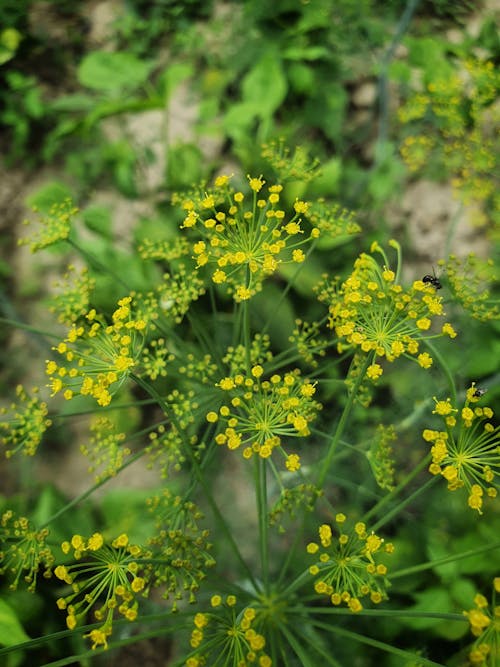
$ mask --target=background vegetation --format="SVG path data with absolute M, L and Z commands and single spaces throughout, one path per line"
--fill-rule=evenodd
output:
M 497 272 L 500 244 L 498 141 L 500 44 L 496 3 L 447 0 L 242 0 L 238 2 L 134 0 L 92 2 L 5 0 L 0 5 L 1 294 L 0 392 L 7 416 L 19 385 L 38 386 L 54 423 L 41 442 L 36 457 L 3 457 L 0 466 L 0 509 L 13 511 L 41 527 L 51 520 L 50 544 L 101 531 L 112 539 L 125 532 L 139 545 L 155 522 L 144 514 L 144 501 L 165 486 L 180 494 L 195 470 L 183 454 L 166 463 L 168 482 L 142 462 L 151 424 L 161 421 L 144 387 L 124 385 L 116 400 L 123 408 L 110 413 L 117 431 L 136 435 L 126 445 L 139 463 L 121 468 L 119 455 L 99 473 L 99 459 L 90 475 L 80 447 L 92 450 L 91 416 L 96 403 L 51 400 L 44 369 L 78 305 L 111 315 L 125 293 L 149 294 L 178 263 L 160 250 L 180 242 L 187 198 L 197 202 L 220 174 L 232 174 L 236 189 L 248 188 L 247 176 L 286 185 L 282 201 L 291 210 L 295 201 L 322 200 L 327 210 L 316 216 L 330 225 L 297 275 L 294 263 L 283 264 L 250 300 L 251 337 L 266 330 L 275 357 L 287 350 L 296 319 L 322 322 L 322 340 L 329 335 L 326 311 L 313 292 L 325 274 L 344 280 L 352 273 L 354 259 L 376 242 L 394 256 L 388 242 L 395 238 L 403 250 L 400 280 L 407 285 L 427 274 L 440 282 L 445 309 L 459 337 L 434 341 L 436 364 L 419 373 L 407 363 L 385 365 L 383 374 L 352 409 L 343 439 L 365 452 L 379 423 L 397 428 L 393 457 L 397 485 L 417 465 L 426 450 L 421 436 L 434 406 L 433 397 L 463 399 L 472 382 L 486 390 L 487 404 L 499 415 L 500 339 Z M 396 547 L 393 568 L 416 570 L 392 582 L 389 610 L 406 609 L 408 616 L 376 617 L 351 615 L 338 622 L 345 636 L 309 631 L 310 652 L 293 646 L 273 664 L 314 665 L 327 654 L 336 666 L 467 665 L 472 640 L 468 625 L 435 617 L 471 609 L 477 590 L 488 597 L 492 579 L 499 576 L 498 538 L 500 523 L 498 499 L 481 518 L 459 497 L 436 483 L 410 503 L 386 529 Z M 183 664 L 193 623 L 188 609 L 172 620 L 159 596 L 147 599 L 148 622 L 118 625 L 104 657 L 77 633 L 65 629 L 64 614 L 55 604 L 62 590 L 40 576 L 36 592 L 12 586 L 6 571 L 0 582 L 0 656 L 7 666 L 144 662 L 153 666 Z M 198 358 L 203 350 L 217 355 L 233 341 L 223 327 L 238 310 L 222 289 L 203 292 L 186 278 L 166 286 L 162 299 L 197 299 L 193 316 L 179 311 L 176 332 L 192 377 L 206 371 Z M 203 471 L 247 563 L 259 561 L 251 472 L 239 455 L 218 448 Z M 353 516 L 359 518 L 383 495 L 369 458 L 340 456 L 322 491 L 335 508 L 348 501 Z M 321 432 L 333 428 L 345 406 L 349 359 L 337 353 L 336 340 L 325 348 L 320 385 L 323 410 L 308 454 L 301 453 L 305 475 L 320 457 Z M 69 199 L 77 206 L 68 243 L 39 242 L 47 251 L 30 253 L 33 236 L 22 223 L 33 207 L 54 225 L 54 207 Z M 317 525 L 333 520 L 325 507 L 314 516 L 276 518 L 271 553 L 282 560 L 296 530 L 308 542 L 317 538 Z M 218 521 L 211 537 L 217 573 L 199 593 L 206 600 L 226 576 L 246 588 Z M 215 394 L 189 395 L 187 379 L 167 378 L 159 392 L 186 391 L 186 400 L 202 406 L 185 430 L 198 439 Z M 392 653 L 360 638 L 366 636 L 410 653 Z M 305 551 L 289 567 L 297 572 L 311 565 Z M 409 489 L 414 493 L 430 478 L 425 469 Z M 2 426 L 3 453 L 9 449 L 9 426 Z M 210 325 L 215 301 L 219 328 Z M 210 344 L 203 330 L 222 339 Z M 5 531 L 3 553 L 13 536 Z M 204 505 L 198 489 L 191 499 Z M 473 556 L 442 560 L 472 551 Z

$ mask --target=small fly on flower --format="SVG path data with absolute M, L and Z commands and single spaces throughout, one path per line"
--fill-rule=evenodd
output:
M 422 278 L 422 282 L 431 284 L 436 290 L 438 290 L 442 288 L 442 284 L 439 279 L 435 274 L 434 267 L 433 270 L 433 275 L 427 274 Z
M 487 391 L 488 390 L 480 387 L 476 387 L 478 388 L 475 388 L 473 396 L 476 398 L 481 398 Z

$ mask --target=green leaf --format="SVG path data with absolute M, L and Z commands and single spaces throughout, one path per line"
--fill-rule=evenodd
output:
M 160 77 L 160 83 L 162 87 L 164 99 L 167 101 L 175 89 L 184 81 L 192 76 L 194 72 L 192 64 L 184 63 L 174 63 L 168 66 Z
M 167 162 L 167 181 L 170 189 L 180 189 L 191 185 L 201 179 L 203 174 L 202 168 L 203 158 L 202 154 L 198 146 L 190 143 L 186 143 L 171 147 L 168 153 Z
M 92 205 L 83 210 L 82 215 L 83 220 L 86 227 L 103 237 L 108 239 L 112 239 L 112 230 L 111 226 L 112 224 L 110 210 L 106 206 Z
M 28 197 L 27 196 L 26 203 L 31 207 L 36 207 L 42 213 L 48 213 L 51 207 L 71 197 L 72 195 L 71 190 L 63 183 L 59 181 L 52 181 L 44 185 Z
M 441 623 L 434 617 L 425 615 L 432 613 L 448 613 L 452 607 L 452 603 L 448 592 L 445 588 L 431 587 L 426 590 L 416 594 L 417 603 L 408 609 L 414 612 L 422 612 L 422 618 L 407 618 L 403 619 L 406 625 L 416 630 L 424 630 L 434 628 Z
M 269 322 L 268 332 L 272 342 L 281 349 L 286 349 L 289 345 L 289 336 L 295 325 L 295 315 L 289 297 L 282 299 L 283 289 L 274 284 L 268 282 L 262 291 L 258 293 L 252 298 L 251 305 L 254 316 L 257 329 L 260 329 Z
M 256 105 L 258 115 L 263 119 L 272 115 L 275 110 L 280 106 L 286 95 L 288 89 L 286 78 L 284 74 L 281 60 L 275 51 L 271 50 L 264 54 L 262 57 L 244 78 L 242 84 L 243 101 Z
M 82 85 L 92 89 L 104 92 L 115 92 L 121 90 L 131 90 L 145 83 L 155 63 L 140 60 L 132 54 L 127 52 L 113 52 L 95 51 L 84 57 L 79 66 L 77 72 L 78 80 Z
M 25 632 L 14 610 L 4 601 L 0 598 L 0 645 L 6 646 L 10 646 L 30 640 L 30 638 Z

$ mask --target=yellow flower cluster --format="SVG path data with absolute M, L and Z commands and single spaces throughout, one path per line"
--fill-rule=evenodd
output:
M 470 624 L 470 628 L 473 635 L 478 638 L 469 653 L 469 659 L 471 664 L 478 667 L 497 667 L 500 656 L 500 606 L 494 604 L 491 610 L 488 601 L 483 595 L 478 593 L 474 598 L 475 607 L 468 611 L 463 612 Z M 493 581 L 494 599 L 496 594 L 500 594 L 500 577 L 495 577 Z
M 46 372 L 50 379 L 50 386 L 53 395 L 62 392 L 66 400 L 71 400 L 75 395 L 92 396 L 100 406 L 107 406 L 111 401 L 112 396 L 131 372 L 139 359 L 147 324 L 145 320 L 132 317 L 132 297 L 125 297 L 118 302 L 118 308 L 112 313 L 112 324 L 108 325 L 98 317 L 94 308 L 87 314 L 88 326 L 73 325 L 64 341 L 52 348 L 65 360 L 59 365 L 53 360 L 46 361 Z
M 27 238 L 19 239 L 19 245 L 29 245 L 32 253 L 68 239 L 71 229 L 71 221 L 78 212 L 78 208 L 75 207 L 70 199 L 67 199 L 62 202 L 53 205 L 46 216 L 40 215 L 40 226 L 36 233 Z M 22 224 L 27 225 L 31 224 L 29 220 L 25 220 Z
M 447 481 L 449 491 L 455 491 L 465 487 L 468 493 L 468 506 L 481 514 L 485 492 L 487 497 L 496 498 L 498 494 L 500 467 L 500 427 L 494 427 L 489 420 L 494 416 L 490 407 L 469 407 L 481 399 L 481 394 L 473 383 L 466 393 L 466 399 L 462 409 L 454 408 L 450 399 L 440 400 L 434 399 L 436 404 L 433 413 L 439 415 L 444 422 L 446 430 L 442 431 L 427 429 L 423 430 L 423 439 L 432 444 L 431 450 L 432 460 L 429 470 L 434 475 L 442 475 Z
M 347 517 L 339 512 L 335 517 L 336 529 L 339 535 L 335 538 L 330 524 L 322 524 L 318 530 L 320 543 L 310 542 L 307 546 L 307 553 L 315 557 L 316 563 L 309 568 L 309 572 L 315 577 L 314 589 L 318 595 L 327 595 L 333 605 L 346 604 L 352 612 L 360 612 L 363 608 L 360 598 L 369 596 L 372 603 L 378 604 L 387 597 L 384 578 L 387 572 L 386 565 L 377 561 L 382 553 L 391 554 L 394 550 L 392 543 L 387 543 L 373 532 L 368 532 L 364 522 L 357 522 L 349 532 L 344 532 L 344 527 Z
M 88 444 L 85 443 L 80 446 L 80 452 L 90 460 L 89 472 L 94 473 L 96 482 L 115 476 L 120 469 L 126 458 L 130 455 L 131 450 L 123 444 L 126 437 L 125 433 L 119 431 L 115 423 L 107 417 L 96 417 L 91 422 L 90 429 L 92 434 Z
M 100 645 L 107 647 L 107 639 L 112 633 L 113 618 L 115 610 L 129 621 L 135 621 L 138 615 L 138 595 L 147 596 L 148 584 L 147 574 L 141 571 L 140 558 L 148 555 L 140 546 L 130 544 L 127 534 L 121 534 L 108 545 L 101 533 L 95 533 L 87 539 L 75 534 L 70 541 L 63 542 L 61 546 L 64 555 L 72 553 L 74 562 L 68 565 L 58 565 L 54 570 L 55 576 L 72 587 L 72 593 L 57 600 L 58 608 L 67 612 L 66 622 L 69 629 L 73 631 L 80 619 L 84 619 L 92 607 L 96 607 L 92 613 L 98 621 L 104 621 L 102 626 L 91 631 L 88 636 L 91 640 L 94 648 Z
M 21 451 L 27 456 L 34 456 L 45 432 L 51 425 L 51 420 L 47 418 L 48 412 L 47 404 L 38 397 L 38 388 L 33 388 L 30 396 L 21 384 L 15 388 L 18 403 L 13 403 L 8 407 L 0 407 L 0 417 L 6 417 L 0 420 L 0 443 L 6 448 L 5 455 L 8 458 Z
M 265 637 L 252 627 L 257 618 L 256 610 L 249 606 L 236 615 L 237 598 L 233 595 L 228 595 L 224 601 L 220 595 L 212 595 L 210 602 L 213 611 L 205 613 L 197 613 L 194 618 L 194 628 L 191 634 L 190 644 L 194 651 L 186 660 L 185 667 L 198 667 L 209 664 L 216 664 L 208 661 L 211 656 L 221 655 L 240 656 L 238 663 L 242 667 L 272 667 L 272 660 L 264 651 L 266 643 Z
M 215 439 L 218 445 L 226 445 L 231 451 L 243 446 L 243 457 L 249 459 L 255 454 L 265 459 L 269 458 L 277 447 L 282 451 L 282 439 L 289 437 L 303 437 L 309 434 L 309 424 L 315 417 L 320 405 L 312 399 L 316 390 L 314 384 L 306 379 L 302 379 L 298 370 L 281 375 L 275 373 L 267 380 L 263 380 L 264 368 L 258 363 L 251 368 L 251 378 L 241 374 L 225 377 L 217 383 L 218 388 L 230 396 L 230 401 L 221 406 L 218 413 L 212 411 L 207 414 L 207 421 L 213 423 L 220 420 L 225 426 L 224 430 L 217 435 Z M 300 468 L 300 460 L 297 454 L 287 454 L 283 452 L 287 469 L 293 472 Z
M 417 279 L 410 288 L 406 290 L 396 281 L 400 271 L 399 260 L 400 248 L 396 241 L 391 241 L 390 245 L 398 251 L 398 266 L 396 271 L 391 270 L 385 253 L 377 243 L 372 244 L 371 252 L 382 255 L 385 264 L 380 265 L 373 256 L 364 253 L 356 260 L 352 274 L 339 285 L 324 289 L 320 297 L 329 304 L 329 323 L 338 336 L 338 351 L 342 352 L 348 349 L 358 350 L 368 356 L 372 363 L 367 367 L 366 376 L 375 381 L 383 372 L 382 366 L 375 362 L 381 357 L 390 362 L 401 356 L 416 358 L 420 366 L 427 369 L 432 365 L 433 361 L 429 353 L 420 351 L 420 341 L 446 334 L 452 338 L 457 335 L 450 323 L 443 324 L 440 333 L 430 333 L 433 318 L 443 315 L 442 297 L 438 296 L 433 285 Z
M 210 267 L 212 281 L 216 284 L 226 284 L 237 302 L 247 300 L 260 290 L 264 278 L 277 272 L 281 263 L 301 263 L 306 259 L 302 247 L 320 234 L 314 226 L 307 235 L 302 227 L 302 216 L 308 213 L 308 204 L 297 200 L 294 204 L 294 213 L 287 219 L 287 212 L 280 205 L 281 185 L 270 185 L 266 199 L 258 195 L 266 182 L 262 178 L 248 177 L 252 194 L 247 205 L 245 193 L 236 191 L 229 185 L 230 176 L 219 176 L 215 181 L 215 187 L 210 191 L 205 191 L 203 196 L 183 201 L 182 205 L 187 214 L 180 228 L 193 232 L 194 238 L 192 247 L 198 268 L 205 266 Z
M 36 587 L 38 574 L 43 565 L 44 571 L 43 576 L 47 578 L 51 577 L 51 568 L 54 562 L 54 557 L 50 548 L 46 543 L 50 531 L 46 528 L 37 530 L 26 517 L 16 515 L 10 509 L 3 512 L 0 518 L 0 575 L 5 577 L 10 583 L 10 590 L 16 590 L 21 579 L 28 584 L 28 590 L 34 592 Z
M 64 275 L 61 281 L 56 282 L 54 286 L 58 291 L 51 299 L 50 311 L 57 314 L 59 322 L 71 325 L 84 315 L 88 311 L 90 296 L 95 287 L 95 279 L 90 277 L 86 267 L 79 271 L 72 265 L 69 265 L 67 271 Z
M 500 319 L 500 309 L 498 300 L 491 295 L 489 287 L 498 282 L 498 269 L 492 260 L 483 260 L 470 253 L 466 258 L 460 258 L 451 254 L 446 262 L 442 262 L 447 284 L 455 297 L 465 309 L 469 311 L 475 319 L 481 321 L 496 320 Z
M 398 111 L 400 121 L 411 128 L 411 134 L 405 138 L 401 150 L 402 157 L 412 171 L 417 171 L 434 161 L 436 167 L 447 169 L 453 176 L 452 182 L 467 203 L 474 201 L 484 202 L 497 196 L 498 184 L 495 175 L 498 171 L 497 159 L 498 153 L 498 136 L 488 130 L 499 120 L 499 112 L 494 103 L 497 98 L 500 84 L 500 76 L 492 61 L 469 60 L 459 64 L 461 73 L 444 77 L 440 71 L 434 80 L 429 82 L 425 90 L 415 92 Z

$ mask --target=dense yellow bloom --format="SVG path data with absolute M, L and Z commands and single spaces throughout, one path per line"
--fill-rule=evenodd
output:
M 402 356 L 416 358 L 420 366 L 427 369 L 434 363 L 429 352 L 419 353 L 420 341 L 444 335 L 452 337 L 456 335 L 451 325 L 446 324 L 439 333 L 430 333 L 434 318 L 443 314 L 442 301 L 433 286 L 420 280 L 415 281 L 409 289 L 405 289 L 397 282 L 400 271 L 400 248 L 397 242 L 391 240 L 390 244 L 398 253 L 398 263 L 396 271 L 389 269 L 386 254 L 377 242 L 372 245 L 371 252 L 380 255 L 385 263 L 381 266 L 373 256 L 364 253 L 356 260 L 353 272 L 345 281 L 321 286 L 319 297 L 329 305 L 329 324 L 338 337 L 338 350 L 354 349 L 368 356 L 371 362 L 366 371 L 366 376 L 374 381 L 381 375 L 383 368 L 376 360 L 383 358 L 390 362 Z
M 186 661 L 186 667 L 201 667 L 201 665 L 216 664 L 218 657 L 224 656 L 228 664 L 241 665 L 253 664 L 263 667 L 272 667 L 272 660 L 264 651 L 266 644 L 266 638 L 254 628 L 258 615 L 255 609 L 251 607 L 246 607 L 238 613 L 236 609 L 237 600 L 234 595 L 229 595 L 224 599 L 219 595 L 213 595 L 210 601 L 211 611 L 196 614 L 193 619 L 194 627 L 191 633 L 190 642 L 193 652 Z
M 210 423 L 220 422 L 222 430 L 214 437 L 218 445 L 225 445 L 231 450 L 243 447 L 243 456 L 247 459 L 257 455 L 265 459 L 269 458 L 275 449 L 282 449 L 284 441 L 290 437 L 303 437 L 309 434 L 309 424 L 315 417 L 320 406 L 313 398 L 315 391 L 315 385 L 306 379 L 302 379 L 298 370 L 281 375 L 275 374 L 268 379 L 264 379 L 264 367 L 260 364 L 254 364 L 249 377 L 237 373 L 233 376 L 221 379 L 216 385 L 224 392 L 225 403 L 219 408 L 219 415 L 211 410 L 206 417 Z M 293 473 L 300 468 L 300 460 L 298 454 L 284 454 L 286 468 Z
M 492 425 L 488 420 L 494 416 L 490 407 L 473 407 L 480 399 L 474 384 L 466 392 L 465 403 L 461 410 L 452 406 L 451 399 L 441 400 L 435 399 L 435 408 L 433 412 L 442 418 L 445 427 L 445 431 L 423 430 L 423 438 L 428 442 L 433 443 L 431 448 L 432 460 L 429 470 L 434 475 L 440 474 L 446 479 L 450 492 L 463 488 L 468 491 L 468 506 L 481 514 L 485 496 L 494 499 L 498 493 L 500 469 L 500 428 Z
M 118 306 L 112 315 L 112 323 L 108 324 L 98 316 L 94 308 L 87 314 L 88 326 L 73 325 L 64 341 L 52 349 L 64 358 L 60 364 L 53 360 L 46 361 L 46 372 L 49 376 L 52 395 L 63 392 L 65 398 L 69 400 L 78 394 L 92 396 L 100 406 L 107 406 L 111 401 L 112 396 L 130 374 L 139 359 L 148 323 L 142 318 L 134 318 L 132 297 L 125 297 L 118 302 Z
M 496 577 L 493 582 L 493 603 L 491 606 L 486 598 L 480 594 L 476 594 L 474 598 L 474 608 L 463 612 L 464 616 L 468 619 L 471 633 L 477 638 L 472 647 L 469 653 L 469 659 L 471 664 L 480 667 L 497 667 L 500 654 L 500 606 L 495 605 L 495 593 L 500 593 L 500 578 Z
M 308 569 L 315 578 L 314 589 L 320 595 L 327 595 L 333 605 L 346 604 L 354 614 L 364 609 L 359 599 L 368 596 L 373 603 L 377 604 L 387 597 L 385 590 L 386 583 L 384 579 L 387 569 L 385 565 L 376 561 L 382 553 L 393 553 L 393 544 L 384 544 L 384 540 L 374 533 L 368 532 L 364 522 L 357 522 L 348 533 L 343 529 L 346 519 L 344 514 L 340 513 L 335 516 L 335 530 L 328 524 L 321 525 L 318 530 L 320 544 L 311 541 L 306 547 L 306 552 L 315 557 L 315 564 Z
M 48 412 L 47 404 L 38 397 L 38 388 L 33 388 L 30 396 L 21 384 L 16 389 L 17 403 L 12 403 L 8 408 L 0 407 L 0 443 L 6 448 L 5 454 L 8 459 L 16 453 L 21 452 L 27 456 L 34 456 L 46 430 L 51 426 L 51 420 L 47 418 Z
M 183 202 L 182 206 L 187 212 L 181 227 L 193 234 L 192 248 L 198 267 L 209 267 L 211 278 L 215 284 L 226 286 L 237 302 L 247 300 L 260 290 L 264 279 L 273 274 L 285 263 L 302 263 L 306 257 L 301 247 L 317 237 L 314 228 L 308 233 L 304 232 L 301 216 L 308 214 L 307 202 L 295 202 L 294 210 L 289 216 L 280 206 L 281 185 L 270 185 L 267 198 L 258 198 L 266 182 L 260 177 L 247 177 L 252 195 L 247 202 L 243 192 L 237 192 L 230 186 L 230 177 L 218 176 L 213 189 Z

